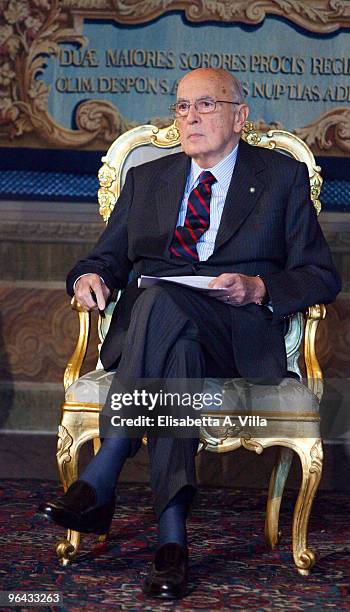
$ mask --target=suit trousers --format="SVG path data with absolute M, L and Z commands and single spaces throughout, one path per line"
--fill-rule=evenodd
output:
M 143 291 L 134 304 L 127 334 L 118 368 L 110 389 L 105 406 L 100 415 L 100 431 L 102 437 L 114 435 L 110 424 L 112 399 L 116 395 L 143 386 L 146 380 L 172 381 L 173 388 L 182 393 L 200 391 L 205 377 L 228 378 L 238 376 L 233 357 L 230 310 L 232 306 L 223 303 L 198 291 L 166 283 L 162 283 Z M 152 427 L 147 432 L 147 444 L 150 461 L 150 482 L 154 497 L 154 508 L 158 518 L 175 494 L 186 485 L 196 488 L 195 456 L 198 446 L 198 433 L 193 437 L 155 436 Z M 142 436 L 145 430 L 141 426 L 136 437 L 131 438 L 133 456 L 140 446 Z M 149 411 L 143 407 L 136 409 L 133 405 L 134 414 L 143 414 Z M 127 427 L 123 435 L 129 438 Z

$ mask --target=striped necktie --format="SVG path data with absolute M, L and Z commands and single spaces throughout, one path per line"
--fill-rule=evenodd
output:
M 210 203 L 213 183 L 217 181 L 210 171 L 205 171 L 200 174 L 198 184 L 189 195 L 185 220 L 184 225 L 176 228 L 172 243 L 170 247 L 171 254 L 179 258 L 183 258 L 198 262 L 199 258 L 196 246 L 199 239 L 208 229 L 210 224 Z

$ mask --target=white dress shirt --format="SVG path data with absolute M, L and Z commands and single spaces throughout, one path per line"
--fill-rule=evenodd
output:
M 210 224 L 208 229 L 200 238 L 197 243 L 197 250 L 200 261 L 207 260 L 214 251 L 215 242 L 227 194 L 231 180 L 237 157 L 238 149 L 238 143 L 235 148 L 223 159 L 214 166 L 209 168 L 205 168 L 205 171 L 210 171 L 217 181 L 212 185 L 212 193 L 210 203 Z M 187 178 L 184 195 L 181 205 L 177 223 L 177 227 L 184 225 L 186 214 L 189 195 L 199 182 L 199 177 L 203 170 L 192 158 L 190 173 Z

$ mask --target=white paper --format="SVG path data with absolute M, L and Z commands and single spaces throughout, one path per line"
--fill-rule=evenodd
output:
M 146 288 L 164 282 L 169 282 L 171 283 L 189 287 L 189 288 L 203 292 L 210 296 L 216 297 L 227 295 L 227 289 L 221 288 L 216 289 L 208 287 L 208 283 L 216 277 L 202 276 L 181 276 L 161 277 L 157 277 L 141 275 L 138 280 L 138 288 Z

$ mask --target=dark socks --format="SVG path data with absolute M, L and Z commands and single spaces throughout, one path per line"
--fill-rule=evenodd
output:
M 157 545 L 159 549 L 164 544 L 172 542 L 177 543 L 184 547 L 187 547 L 187 540 L 186 521 L 189 508 L 195 492 L 192 486 L 185 486 L 177 492 L 163 511 L 159 519 L 158 528 L 158 541 Z
M 98 452 L 88 465 L 78 479 L 88 483 L 95 489 L 97 496 L 97 506 L 102 505 L 108 502 L 114 493 L 120 472 L 131 450 L 131 444 L 129 438 L 114 437 L 116 438 L 105 438 Z

